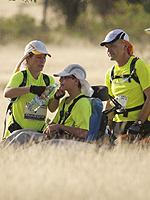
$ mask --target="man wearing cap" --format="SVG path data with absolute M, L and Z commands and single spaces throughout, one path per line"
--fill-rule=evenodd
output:
M 110 68 L 106 73 L 105 82 L 111 96 L 115 97 L 120 103 L 121 101 L 123 106 L 126 110 L 126 113 L 117 113 L 114 117 L 112 113 L 109 116 L 109 124 L 115 134 L 126 134 L 128 129 L 129 134 L 134 135 L 140 132 L 142 132 L 145 126 L 150 130 L 150 87 L 150 66 L 144 61 L 138 58 L 135 63 L 135 69 L 131 72 L 130 70 L 132 61 L 136 58 L 133 54 L 133 47 L 129 40 L 127 33 L 120 29 L 115 29 L 107 34 L 104 41 L 99 45 L 107 47 L 106 48 L 109 59 L 116 62 L 113 67 Z M 110 99 L 106 105 L 106 109 L 111 108 Z M 135 80 L 134 76 L 138 77 L 138 80 L 139 81 L 135 81 L 137 78 Z
M 6 127 L 4 138 L 6 138 L 14 131 L 20 129 L 33 129 L 39 132 L 43 131 L 45 127 L 45 123 L 47 108 L 53 113 L 57 108 L 59 103 L 58 99 L 58 95 L 64 95 L 63 91 L 59 90 L 56 99 L 52 97 L 49 101 L 48 101 L 35 113 L 27 113 L 29 112 L 26 107 L 27 103 L 31 101 L 37 94 L 40 98 L 45 99 L 45 92 L 44 94 L 45 89 L 48 89 L 42 73 L 41 73 L 44 67 L 46 60 L 46 56 L 52 57 L 51 56 L 46 49 L 45 45 L 40 41 L 34 40 L 26 45 L 24 55 L 18 63 L 11 78 L 4 91 L 4 97 L 11 99 L 16 98 L 12 105 L 12 113 L 9 119 L 9 121 Z M 26 69 L 26 81 L 25 85 L 21 88 L 24 78 L 22 71 L 24 65 Z M 50 85 L 55 83 L 54 78 L 51 76 L 46 75 Z
M 73 136 L 76 137 L 85 139 L 88 133 L 89 129 L 89 124 L 91 113 L 91 106 L 89 101 L 85 96 L 85 95 L 91 97 L 93 93 L 93 90 L 89 84 L 85 79 L 86 79 L 86 73 L 83 67 L 77 64 L 72 64 L 63 69 L 65 70 L 59 73 L 53 75 L 61 78 L 59 79 L 60 83 L 60 86 L 63 91 L 65 90 L 68 92 L 69 96 L 65 97 L 61 102 L 57 113 L 53 120 L 52 124 L 47 126 L 47 127 L 44 132 L 44 134 L 51 135 L 58 133 L 57 132 L 66 134 L 71 137 Z M 67 118 L 66 116 L 68 113 L 69 108 L 78 97 L 79 99 L 74 105 Z M 83 98 L 79 98 L 82 97 L 83 95 Z

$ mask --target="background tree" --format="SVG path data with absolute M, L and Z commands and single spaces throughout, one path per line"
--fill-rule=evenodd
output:
M 107 15 L 113 12 L 114 7 L 114 3 L 119 0 L 91 0 L 91 2 L 93 6 L 103 18 L 107 17 Z
M 87 1 L 83 0 L 84 1 L 80 0 L 49 0 L 51 4 L 55 6 L 56 9 L 61 9 L 63 14 L 66 16 L 66 25 L 70 27 L 71 27 L 75 24 L 76 20 L 80 13 L 85 11 L 87 5 Z

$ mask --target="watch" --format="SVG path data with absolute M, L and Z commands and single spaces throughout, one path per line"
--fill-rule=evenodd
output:
M 144 123 L 140 120 L 136 120 L 136 123 L 140 126 Z

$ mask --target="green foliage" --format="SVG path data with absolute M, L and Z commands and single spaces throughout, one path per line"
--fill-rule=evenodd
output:
M 27 3 L 34 2 L 35 2 L 36 4 L 37 0 L 21 0 Z M 11 1 L 17 1 L 15 0 L 8 0 Z
M 15 39 L 16 40 L 28 39 L 32 38 L 40 38 L 42 34 L 42 27 L 36 25 L 35 19 L 30 17 L 27 15 L 15 15 L 14 17 L 6 19 L 2 18 L 0 18 L 0 31 L 1 39 L 0 43 L 6 43 L 11 41 Z M 42 38 L 46 39 L 46 33 L 43 38 L 43 35 Z
M 130 37 L 134 39 L 135 40 L 140 41 L 142 38 L 143 33 L 144 35 L 144 29 L 148 27 L 149 27 L 150 15 L 149 13 L 146 13 L 142 5 L 140 4 L 127 4 L 125 0 L 120 0 L 115 3 L 115 7 L 113 13 L 113 15 L 108 15 L 104 22 L 101 24 L 105 30 L 109 31 L 111 29 L 120 28 L 124 30 L 128 33 L 129 33 Z
M 57 13 L 57 20 L 54 22 L 58 21 L 58 26 L 52 26 L 52 21 L 47 19 L 47 23 L 45 27 L 36 24 L 36 19 L 30 17 L 26 15 L 17 15 L 7 19 L 0 18 L 0 31 L 1 39 L 0 43 L 5 43 L 14 40 L 19 40 L 26 39 L 30 40 L 35 39 L 39 39 L 45 42 L 59 43 L 70 38 L 79 38 L 84 41 L 88 40 L 93 43 L 98 44 L 104 37 L 111 30 L 119 28 L 124 30 L 129 34 L 131 41 L 135 41 L 142 42 L 150 36 L 144 33 L 144 28 L 150 28 L 150 13 L 145 11 L 142 3 L 136 3 L 132 0 L 132 3 L 125 0 L 107 0 L 107 2 L 113 2 L 111 10 L 105 8 L 107 12 L 100 14 L 100 9 L 93 6 L 93 2 L 97 2 L 97 6 L 98 8 L 99 3 L 106 0 L 98 1 L 100 0 L 91 0 L 84 6 L 78 7 L 78 11 L 75 16 L 73 24 L 62 25 L 59 23 L 59 18 L 63 16 Z M 69 0 L 61 0 L 62 4 L 65 5 L 66 2 L 73 2 Z M 79 0 L 82 1 L 88 1 L 86 0 Z M 60 0 L 54 0 L 57 2 Z M 71 14 L 73 11 L 69 13 Z

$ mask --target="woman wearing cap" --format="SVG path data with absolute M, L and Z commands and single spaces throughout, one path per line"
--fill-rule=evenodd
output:
M 47 135 L 52 135 L 58 133 L 62 133 L 66 134 L 71 137 L 73 136 L 81 138 L 86 138 L 87 135 L 89 130 L 89 121 L 91 114 L 91 106 L 89 100 L 85 98 L 79 98 L 83 95 L 92 96 L 93 92 L 93 90 L 89 84 L 85 79 L 86 79 L 86 73 L 83 67 L 77 64 L 72 64 L 68 66 L 61 72 L 53 75 L 57 77 L 59 76 L 60 86 L 62 90 L 66 90 L 68 92 L 69 96 L 64 98 L 61 102 L 57 113 L 53 120 L 52 124 L 47 126 L 47 127 L 43 133 Z M 66 114 L 68 114 L 68 108 L 74 103 L 72 102 L 78 98 L 80 99 L 76 102 L 72 109 L 70 114 L 67 118 L 65 121 L 65 118 Z
M 30 42 L 30 43 L 26 45 L 24 55 L 18 63 L 14 71 L 14 73 L 6 87 L 4 93 L 4 97 L 12 99 L 18 97 L 12 105 L 12 113 L 9 119 L 5 132 L 4 138 L 6 138 L 14 131 L 20 129 L 33 129 L 40 132 L 44 131 L 47 108 L 53 113 L 57 108 L 59 103 L 57 99 L 52 98 L 47 102 L 45 103 L 45 107 L 40 108 L 37 113 L 28 113 L 26 106 L 26 104 L 32 100 L 36 95 L 41 96 L 40 98 L 45 98 L 45 94 L 44 92 L 46 88 L 46 83 L 43 74 L 41 73 L 44 67 L 46 60 L 46 56 L 52 57 L 51 56 L 46 49 L 45 45 L 40 41 L 35 40 Z M 26 60 L 26 84 L 22 87 L 18 87 L 23 83 L 24 77 L 22 70 L 23 65 Z M 53 76 L 46 76 L 50 85 L 55 83 Z M 62 95 L 63 93 L 60 89 L 58 94 Z
M 113 129 L 114 133 L 122 134 L 126 134 L 129 129 L 129 134 L 134 135 L 142 131 L 145 125 L 150 128 L 150 121 L 149 123 L 150 117 L 150 101 L 150 69 L 149 65 L 144 61 L 140 59 L 136 59 L 133 53 L 133 47 L 129 40 L 127 33 L 120 29 L 115 29 L 107 34 L 104 41 L 99 45 L 107 47 L 106 48 L 109 59 L 116 62 L 113 67 L 109 69 L 106 73 L 106 84 L 109 90 L 109 94 L 114 97 L 120 102 L 122 102 L 123 106 L 126 110 L 126 114 L 120 114 L 118 113 L 113 117 L 112 113 L 109 117 L 109 124 Z M 107 102 L 106 109 L 111 107 L 110 100 Z M 134 66 L 134 71 L 131 71 L 131 66 Z M 145 101 L 144 95 L 147 97 Z M 136 60 L 134 65 L 133 60 Z

